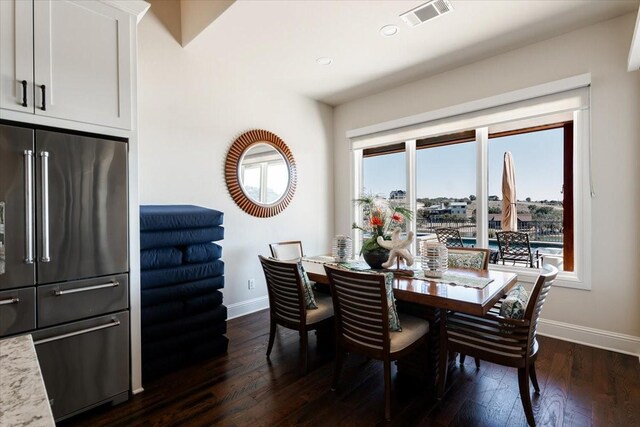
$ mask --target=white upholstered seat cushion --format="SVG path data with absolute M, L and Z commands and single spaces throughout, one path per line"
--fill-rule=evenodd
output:
M 390 349 L 391 353 L 399 351 L 407 347 L 429 332 L 429 325 L 427 320 L 418 318 L 404 313 L 399 313 L 400 323 L 402 326 L 402 332 L 390 332 Z
M 318 307 L 317 309 L 307 309 L 306 314 L 306 323 L 307 325 L 321 321 L 330 317 L 334 315 L 333 305 L 331 296 L 321 293 L 315 293 L 315 302 Z

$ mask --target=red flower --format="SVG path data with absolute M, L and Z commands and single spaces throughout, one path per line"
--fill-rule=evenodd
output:
M 370 223 L 372 227 L 378 227 L 383 225 L 383 222 L 381 218 L 377 216 L 374 216 L 370 218 Z
M 401 222 L 403 220 L 403 216 L 402 215 L 398 213 L 394 213 L 392 217 L 392 221 L 397 222 Z

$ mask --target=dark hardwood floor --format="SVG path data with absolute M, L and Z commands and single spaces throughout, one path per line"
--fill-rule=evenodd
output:
M 369 426 L 385 424 L 382 367 L 381 363 L 356 356 L 349 356 L 337 392 L 330 391 L 333 368 L 331 351 L 317 350 L 315 336 L 310 334 L 310 372 L 305 376 L 299 376 L 298 332 L 279 329 L 270 362 L 265 356 L 268 337 L 268 311 L 261 312 L 229 321 L 228 334 L 230 341 L 228 354 L 178 371 L 145 385 L 145 391 L 119 406 L 98 408 L 64 422 L 64 426 L 103 426 L 175 425 L 270 426 L 274 425 Z M 538 426 L 640 426 L 640 366 L 638 358 L 539 336 L 541 351 L 536 365 L 541 394 L 532 398 L 535 417 Z M 440 403 L 425 386 L 395 374 L 391 426 L 527 426 L 519 397 L 516 371 L 485 362 L 476 371 L 473 358 L 468 357 L 463 367 L 458 366 L 450 373 L 447 393 Z

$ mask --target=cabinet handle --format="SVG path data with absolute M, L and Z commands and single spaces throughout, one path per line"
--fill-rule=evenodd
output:
M 18 303 L 20 300 L 19 298 L 15 297 L 16 298 L 11 298 L 3 300 L 0 300 L 0 305 L 5 305 Z
M 88 333 L 100 330 L 118 326 L 121 324 L 119 320 L 113 318 L 110 323 L 77 331 L 64 334 L 40 340 L 34 342 L 34 345 L 38 345 L 71 337 Z
M 46 88 L 45 84 L 40 86 L 41 90 L 42 98 L 42 103 L 40 108 L 42 111 L 46 111 Z
M 54 293 L 55 296 L 60 296 L 73 293 L 82 292 L 100 289 L 119 286 L 119 282 L 115 281 L 108 283 L 104 284 L 85 287 L 73 289 L 61 290 L 55 290 Z
M 50 235 L 49 222 L 49 170 L 48 163 L 49 153 L 45 151 L 40 152 L 41 162 L 41 193 L 42 201 L 41 199 L 42 219 L 42 255 L 39 260 L 42 262 L 51 262 L 50 253 L 50 248 L 49 239 Z
M 24 178 L 25 192 L 25 252 L 26 250 L 24 262 L 27 264 L 33 264 L 34 260 L 33 239 L 33 184 L 32 180 L 33 174 L 32 168 L 33 160 L 33 150 L 25 150 L 23 154 L 24 156 L 24 164 L 25 174 Z
M 21 82 L 22 88 L 22 96 L 23 100 L 21 105 L 24 107 L 26 107 L 28 106 L 27 101 L 27 82 L 26 80 L 22 80 Z

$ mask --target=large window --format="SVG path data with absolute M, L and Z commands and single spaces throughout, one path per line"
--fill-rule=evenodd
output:
M 498 250 L 496 233 L 504 229 L 503 200 L 503 172 L 506 152 L 511 155 L 515 179 L 513 183 L 516 196 L 514 207 L 516 212 L 515 231 L 526 233 L 531 247 L 532 263 L 535 268 L 544 262 L 551 263 L 566 271 L 573 271 L 573 181 L 572 161 L 566 161 L 565 158 L 572 160 L 573 134 L 573 121 L 530 128 L 510 130 L 489 135 L 488 152 L 488 240 L 490 248 Z
M 476 198 L 476 152 L 475 131 L 471 131 L 423 139 L 416 141 L 416 232 L 419 237 L 434 233 L 437 228 L 452 227 L 459 230 L 462 238 L 470 246 L 475 244 L 476 228 L 476 217 L 473 208 Z

